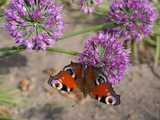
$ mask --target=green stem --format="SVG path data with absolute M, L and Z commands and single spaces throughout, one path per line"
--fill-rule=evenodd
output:
M 3 48 L 0 48 L 0 53 L 16 53 L 20 52 L 24 50 L 24 48 L 20 47 L 7 47 Z
M 14 119 L 7 117 L 9 118 L 5 117 L 0 117 L 0 120 L 16 120 Z
M 156 39 L 156 48 L 155 61 L 155 67 L 157 67 L 159 62 L 160 56 L 160 36 L 157 36 Z
M 1 0 L 0 2 L 0 6 L 2 6 L 6 4 L 7 0 Z
M 83 29 L 79 31 L 70 33 L 67 34 L 62 37 L 61 40 L 76 36 L 82 34 L 92 32 L 96 32 L 104 29 L 111 28 L 115 27 L 117 25 L 114 23 L 107 23 L 103 24 L 97 25 L 96 26 Z
M 25 49 L 21 47 L 7 47 L 5 48 L 0 48 L 0 52 L 17 52 L 15 51 L 19 52 L 17 51 L 23 51 Z
M 12 99 L 14 98 L 8 97 L 0 97 L 0 104 L 5 104 L 12 105 L 16 105 L 16 101 L 14 100 Z
M 0 11 L 0 17 L 4 17 L 3 13 Z
M 47 51 L 52 52 L 59 53 L 68 54 L 66 55 L 71 55 L 75 56 L 79 54 L 79 52 L 68 50 L 61 48 L 48 48 Z M 25 50 L 24 48 L 20 47 L 12 47 L 10 48 L 0 48 L 0 53 L 10 53 L 11 54 L 18 53 Z
M 48 48 L 47 51 L 52 52 L 61 53 L 69 55 L 73 55 L 74 56 L 79 55 L 79 52 L 68 50 L 66 50 L 62 48 Z
M 138 64 L 139 60 L 138 51 L 138 47 L 135 41 L 133 44 L 133 51 L 135 63 Z
M 156 42 L 151 39 L 152 38 L 148 38 L 144 40 L 145 42 L 151 45 L 156 46 Z

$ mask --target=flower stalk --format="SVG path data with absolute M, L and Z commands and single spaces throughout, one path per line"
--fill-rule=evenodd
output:
M 7 47 L 5 48 L 0 48 L 0 53 L 10 55 L 11 54 L 15 54 L 21 52 L 25 50 L 25 48 L 21 47 L 13 47 L 9 48 L 11 47 Z M 68 55 L 73 55 L 74 56 L 79 55 L 79 52 L 74 51 L 70 50 L 68 50 L 61 48 L 48 48 L 47 51 L 57 53 L 62 53 Z
M 138 64 L 139 60 L 138 49 L 138 44 L 135 42 L 133 42 L 133 53 L 134 59 L 136 64 Z
M 86 33 L 93 32 L 101 31 L 102 30 L 115 27 L 116 26 L 118 26 L 114 23 L 104 23 L 106 24 L 102 24 L 91 27 L 89 27 L 85 29 L 75 32 L 69 33 L 64 35 L 61 39 L 62 40 L 72 37 Z
M 68 54 L 66 55 L 71 55 L 75 56 L 81 54 L 79 52 L 68 50 L 66 50 L 62 48 L 48 48 L 47 51 L 52 52 L 59 53 Z
M 153 66 L 157 67 L 160 59 L 160 36 L 157 36 L 156 39 L 156 48 L 155 61 L 155 65 Z

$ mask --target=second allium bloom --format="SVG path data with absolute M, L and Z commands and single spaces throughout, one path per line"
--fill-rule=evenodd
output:
M 55 43 L 63 34 L 64 25 L 62 9 L 64 8 L 62 6 L 55 3 L 55 0 L 12 0 L 8 8 L 5 12 L 7 22 L 6 27 L 12 37 L 15 38 L 17 44 L 21 46 L 23 46 L 29 49 L 45 49 L 49 47 Z
M 119 35 L 125 39 L 126 40 L 137 40 L 137 41 L 141 40 L 151 34 L 152 30 L 158 15 L 157 11 L 153 4 L 148 0 L 111 0 L 113 1 L 111 5 L 110 11 L 108 16 L 109 20 L 116 23 L 120 25 L 119 28 L 117 28 L 115 29 L 119 31 Z
M 107 33 L 99 33 L 98 35 L 89 39 L 85 45 L 85 49 L 80 55 L 79 61 L 83 64 L 87 64 L 95 66 L 95 67 L 100 66 L 103 68 L 110 83 L 115 84 L 119 83 L 124 77 L 125 73 L 129 63 L 129 51 L 123 48 L 122 43 L 117 40 L 117 36 L 116 38 L 113 34 Z

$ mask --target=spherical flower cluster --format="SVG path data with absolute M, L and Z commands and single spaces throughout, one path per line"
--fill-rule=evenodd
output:
M 83 12 L 88 14 L 89 13 L 93 13 L 95 11 L 95 7 L 98 5 L 102 4 L 103 0 L 80 0 L 81 9 Z
M 62 9 L 63 9 L 63 6 L 55 3 L 55 0 L 11 0 L 11 2 L 8 8 L 5 12 L 6 19 L 7 23 L 6 24 L 6 28 L 9 32 L 12 37 L 15 38 L 16 42 L 19 46 L 23 46 L 30 49 L 35 49 L 39 50 L 40 49 L 45 49 L 49 47 L 55 43 L 63 34 L 64 25 Z
M 148 0 L 113 0 L 112 4 L 111 5 L 107 20 L 117 23 L 120 26 L 116 28 L 115 29 L 120 32 L 118 32 L 120 36 L 124 38 L 124 40 L 134 40 L 138 41 L 141 40 L 151 34 L 153 26 L 157 18 L 158 14 L 156 9 L 152 3 Z
M 85 45 L 85 49 L 80 55 L 79 59 L 80 63 L 85 64 L 87 64 L 95 66 L 95 67 L 100 65 L 101 67 L 102 65 L 107 76 L 110 83 L 115 84 L 119 83 L 123 78 L 124 76 L 129 63 L 129 50 L 124 49 L 121 42 L 117 40 L 115 36 L 110 34 L 111 33 L 104 33 L 100 32 L 97 36 L 90 38 Z

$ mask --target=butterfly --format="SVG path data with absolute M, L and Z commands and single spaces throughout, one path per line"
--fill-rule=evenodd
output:
M 79 90 L 83 95 L 85 97 L 88 95 L 95 99 L 96 99 L 100 102 L 107 104 L 113 105 L 117 105 L 120 104 L 120 96 L 116 94 L 112 87 L 112 86 L 108 81 L 107 77 L 104 73 L 103 71 L 105 71 L 100 67 L 96 67 L 89 65 L 83 65 L 85 64 L 71 62 L 70 64 L 65 66 L 59 73 L 53 76 L 51 75 L 48 81 L 49 85 L 57 89 L 61 92 L 70 94 L 71 93 L 75 93 L 73 92 Z

